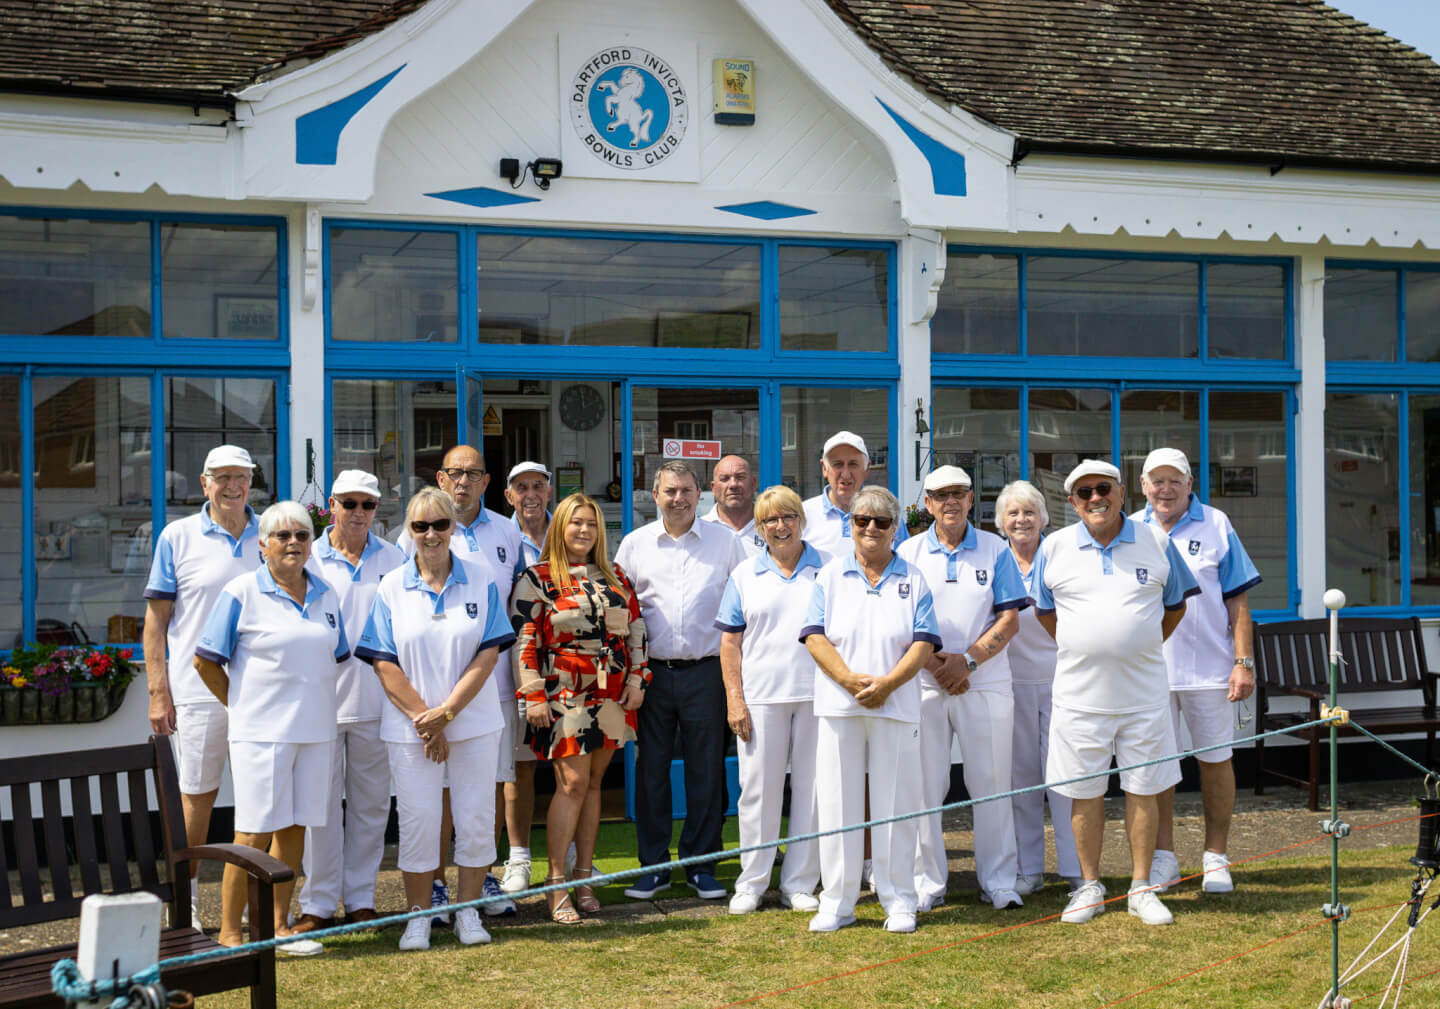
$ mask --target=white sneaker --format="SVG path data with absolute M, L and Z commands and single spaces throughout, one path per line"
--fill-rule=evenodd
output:
M 729 902 L 728 909 L 731 915 L 742 915 L 751 913 L 757 910 L 760 904 L 760 896 L 744 891 L 736 891 Z
M 781 893 L 780 901 L 783 906 L 795 911 L 806 912 L 815 912 L 819 910 L 819 900 L 812 893 L 794 892 L 794 893 Z
M 1069 894 L 1069 899 L 1060 919 L 1062 923 L 1082 924 L 1090 921 L 1099 914 L 1104 913 L 1106 906 L 1104 902 L 1107 890 L 1099 880 L 1084 882 Z
M 1139 918 L 1147 925 L 1169 925 L 1174 923 L 1173 915 L 1162 903 L 1148 881 L 1134 881 L 1128 895 L 1127 903 L 1129 914 Z
M 415 951 L 428 950 L 430 946 L 431 918 L 427 917 L 417 917 L 409 920 L 397 946 L 402 951 Z M 422 910 L 417 906 L 410 908 L 411 912 Z
M 913 933 L 916 929 L 916 918 L 914 914 L 905 912 L 899 912 L 889 915 L 885 920 L 883 927 L 885 931 L 893 933 Z
M 482 896 L 498 899 L 482 905 L 485 916 L 514 916 L 517 912 L 517 907 L 514 901 L 504 896 L 500 882 L 492 874 L 487 873 L 483 882 L 482 891 Z
M 1014 890 L 997 890 L 992 894 L 988 895 L 992 907 L 998 910 L 1008 910 L 1023 907 L 1023 900 Z
M 507 861 L 501 885 L 501 889 L 504 893 L 511 894 L 525 890 L 530 886 L 532 868 L 530 859 Z
M 1028 896 L 1045 886 L 1044 873 L 1017 875 L 1016 884 L 1014 888 L 1015 892 L 1021 896 Z
M 293 956 L 312 956 L 323 952 L 324 946 L 318 941 L 310 939 L 299 938 L 276 947 L 277 952 Z
M 1172 886 L 1178 883 L 1181 876 L 1177 858 L 1174 852 L 1157 849 L 1153 854 L 1150 872 L 1151 885 L 1155 887 L 1155 893 L 1164 893 Z
M 1229 869 L 1228 857 L 1223 853 L 1216 853 L 1206 850 L 1202 857 L 1202 866 L 1204 873 L 1202 888 L 1204 893 L 1221 894 L 1232 893 L 1235 888 Z
M 922 894 L 917 897 L 917 912 L 929 912 L 943 905 L 945 900 L 945 892 L 933 894 Z
M 863 862 L 860 883 L 861 890 L 874 890 L 873 859 L 865 859 Z
M 454 927 L 456 936 L 459 942 L 464 945 L 487 944 L 491 942 L 491 937 L 481 922 L 478 912 L 472 906 L 456 911 L 454 917 Z
M 856 920 L 853 914 L 843 916 L 821 912 L 815 915 L 809 923 L 808 930 L 812 932 L 833 932 L 854 924 Z

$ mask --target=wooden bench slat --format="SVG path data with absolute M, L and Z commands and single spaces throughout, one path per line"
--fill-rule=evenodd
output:
M 85 894 L 100 892 L 104 889 L 101 875 L 88 777 L 69 778 L 69 783 L 77 860 L 81 876 L 81 884 Z
M 126 849 L 118 787 L 117 772 L 112 771 L 98 775 L 101 799 L 102 823 L 106 847 L 106 855 L 111 873 L 111 891 L 116 892 L 126 892 L 132 889 L 128 870 Z
M 69 860 L 67 847 L 65 842 L 61 804 L 61 794 L 58 780 L 50 779 L 41 782 L 43 825 L 47 858 L 50 871 L 52 891 L 57 902 L 69 901 L 73 895 L 68 872 Z
M 149 890 L 158 887 L 160 882 L 155 865 L 156 852 L 150 829 L 149 806 L 145 774 L 133 769 L 126 774 L 130 800 L 129 816 L 141 889 Z
M 12 807 L 16 857 L 16 868 L 18 872 L 23 904 L 39 904 L 44 899 L 35 844 L 30 787 L 26 784 L 12 789 Z
M 8 758 L 0 762 L 0 785 L 37 782 L 52 779 L 92 775 L 119 768 L 148 765 L 152 759 L 148 742 L 124 746 Z

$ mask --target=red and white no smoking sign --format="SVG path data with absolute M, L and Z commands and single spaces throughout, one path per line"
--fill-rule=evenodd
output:
M 665 439 L 662 448 L 664 458 L 717 460 L 721 459 L 721 441 L 715 440 Z

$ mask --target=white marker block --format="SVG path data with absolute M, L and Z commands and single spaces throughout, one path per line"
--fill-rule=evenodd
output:
M 93 894 L 85 898 L 82 905 L 77 961 L 79 972 L 83 980 L 109 980 L 117 976 L 124 977 L 154 965 L 158 960 L 163 904 L 155 894 L 143 892 L 118 895 Z M 96 1002 L 81 1002 L 82 1009 L 98 1009 L 111 1005 L 108 997 Z

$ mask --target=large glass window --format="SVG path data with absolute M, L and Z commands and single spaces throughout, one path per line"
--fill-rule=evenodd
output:
M 1225 512 L 1264 580 L 1248 593 L 1252 609 L 1285 609 L 1289 607 L 1290 481 L 1287 466 L 1287 399 L 1284 393 L 1250 390 L 1216 390 L 1209 393 L 1210 481 L 1209 503 Z
M 1030 354 L 1186 358 L 1198 356 L 1199 265 L 1193 262 L 1097 258 L 1031 256 L 1026 261 L 1028 348 Z
M 1009 255 L 952 253 L 949 257 L 936 311 L 931 321 L 931 348 L 935 354 L 1014 354 L 1018 352 L 1019 306 L 1019 256 Z
M 1411 559 L 1410 583 L 1411 601 L 1414 605 L 1440 605 L 1440 394 L 1409 395 L 1409 468 Z
M 749 461 L 754 473 L 759 474 L 759 412 L 758 391 L 751 389 L 660 388 L 632 387 L 632 500 L 637 522 L 650 522 L 658 516 L 651 491 L 655 471 L 668 459 L 682 459 L 697 475 L 701 492 L 700 514 L 706 514 L 714 505 L 710 484 L 715 464 L 726 455 L 740 455 Z
M 1327 395 L 1325 434 L 1327 585 L 1344 590 L 1351 605 L 1397 605 L 1401 603 L 1400 542 L 1398 487 L 1398 395 L 1390 394 L 1332 392 Z
M 562 345 L 745 349 L 759 348 L 762 337 L 760 245 L 628 239 L 587 239 L 483 233 L 477 236 L 478 333 L 481 343 L 522 343 Z
M 782 245 L 779 249 L 779 279 L 781 348 L 788 350 L 857 351 L 880 352 L 887 350 L 890 324 L 889 253 L 884 249 L 843 248 Z
M 151 335 L 150 224 L 145 221 L 90 220 L 81 218 L 37 218 L 0 216 L 0 333 L 27 335 L 144 337 Z
M 179 375 L 165 379 L 167 431 L 167 520 L 185 516 L 205 502 L 200 480 L 207 453 L 219 444 L 233 444 L 248 449 L 256 466 L 249 501 L 258 511 L 276 500 L 277 461 L 276 384 L 268 379 L 222 379 Z
M 10 535 L 0 536 L 0 648 L 8 648 L 15 642 L 22 628 L 21 553 L 23 544 L 20 534 L 22 527 L 20 479 L 21 474 L 20 377 L 11 375 L 0 375 L 0 526 L 10 531 Z
M 1393 269 L 1359 269 L 1327 268 L 1324 288 L 1324 327 L 1327 359 L 1334 361 L 1395 361 L 1397 356 L 1398 334 L 1398 271 Z
M 273 340 L 280 336 L 281 307 L 277 295 L 278 250 L 276 229 L 272 227 L 192 223 L 163 223 L 160 228 L 164 334 L 168 337 Z
M 1120 394 L 1122 472 L 1127 495 L 1127 513 L 1146 507 L 1146 500 L 1141 482 L 1143 462 L 1151 450 L 1162 447 L 1177 448 L 1185 453 L 1194 470 L 1201 460 L 1199 418 L 1201 393 L 1193 391 L 1154 390 L 1126 390 Z M 1196 473 L 1195 485 L 1198 491 L 1199 481 Z
M 1285 352 L 1287 298 L 1284 266 L 1268 264 L 1211 263 L 1206 266 L 1206 292 L 1208 356 L 1214 358 L 1281 359 Z
M 871 458 L 867 483 L 888 487 L 890 483 L 889 394 L 885 388 L 808 388 L 784 387 L 782 391 L 781 430 L 782 481 L 806 499 L 820 493 L 825 486 L 820 464 L 824 443 L 837 431 L 850 430 L 865 439 Z
M 1407 360 L 1413 362 L 1440 362 L 1440 272 L 1407 270 L 1405 274 L 1405 314 L 1406 352 Z
M 1050 520 L 1049 529 L 1054 530 L 1077 521 L 1079 517 L 1070 506 L 1063 486 L 1066 475 L 1084 458 L 1111 460 L 1111 395 L 1108 389 L 1079 388 L 1075 389 L 1031 389 L 1029 397 L 1029 477 L 1045 497 Z
M 455 343 L 458 337 L 458 234 L 449 232 L 334 227 L 330 229 L 330 263 L 331 335 L 334 340 L 370 342 Z
M 931 469 L 946 465 L 960 465 L 970 476 L 976 493 L 972 520 L 989 531 L 995 531 L 995 498 L 1006 483 L 1020 478 L 1019 433 L 1019 390 L 1012 388 L 973 388 L 939 387 L 934 390 L 931 431 L 933 457 Z

